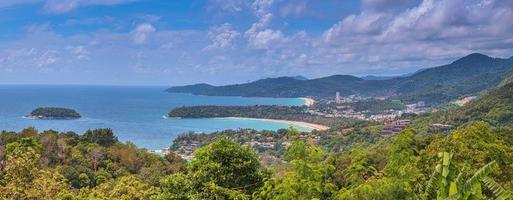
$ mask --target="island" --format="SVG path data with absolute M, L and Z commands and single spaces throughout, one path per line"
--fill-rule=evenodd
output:
M 26 116 L 27 118 L 34 119 L 55 120 L 70 120 L 77 119 L 81 118 L 81 115 L 76 111 L 72 109 L 67 108 L 49 107 L 39 107 L 31 112 L 30 114 Z

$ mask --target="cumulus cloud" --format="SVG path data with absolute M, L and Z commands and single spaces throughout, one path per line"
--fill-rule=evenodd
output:
M 276 45 L 286 38 L 280 30 L 275 30 L 267 28 L 270 23 L 272 19 L 273 15 L 271 11 L 274 1 L 275 0 L 255 0 L 251 7 L 255 15 L 259 19 L 254 23 L 251 26 L 245 33 L 245 37 L 248 38 L 248 46 L 252 48 L 259 49 L 266 49 L 270 48 L 272 43 Z
M 317 14 L 311 7 L 314 1 L 302 0 L 210 0 L 209 15 L 220 11 L 224 15 L 207 23 L 217 24 L 205 29 L 166 30 L 166 16 L 160 17 L 141 13 L 130 19 L 93 16 L 89 19 L 78 18 L 66 21 L 62 24 L 36 24 L 25 27 L 26 32 L 18 39 L 0 42 L 0 70 L 11 71 L 22 69 L 37 71 L 64 69 L 70 66 L 79 67 L 84 71 L 97 72 L 97 75 L 124 73 L 136 73 L 154 76 L 168 76 L 181 74 L 172 81 L 190 83 L 200 80 L 212 80 L 228 72 L 237 73 L 237 81 L 253 80 L 259 77 L 300 74 L 307 74 L 312 77 L 339 74 L 398 74 L 411 72 L 419 68 L 434 66 L 447 63 L 457 58 L 476 51 L 498 57 L 510 57 L 513 51 L 513 20 L 513 4 L 510 0 L 362 0 L 360 7 L 350 13 L 334 16 L 332 25 L 321 24 L 311 29 L 302 30 L 297 24 Z M 50 12 L 59 13 L 72 11 L 83 6 L 96 5 L 110 5 L 103 2 L 78 0 L 65 7 L 67 0 L 62 0 L 63 7 Z M 58 30 L 64 26 L 85 26 L 102 24 L 102 28 L 91 32 L 67 33 L 59 36 Z M 26 3 L 35 2 L 44 5 L 57 2 L 48 0 L 20 0 Z M 104 28 L 103 24 L 111 24 L 117 22 L 125 24 L 122 28 Z M 226 12 L 241 19 L 226 19 Z M 226 79 L 219 78 L 218 83 L 225 83 Z M 0 1 L 0 6 L 7 5 L 6 1 Z M 104 1 L 118 4 L 123 1 Z M 343 5 L 337 0 L 333 5 Z M 287 21 L 293 16 L 293 21 Z
M 246 8 L 249 4 L 249 1 L 245 0 L 209 0 L 209 7 L 211 10 L 215 8 L 220 8 L 224 11 L 228 11 L 234 13 L 240 12 L 241 11 Z
M 23 48 L 13 49 L 4 53 L 5 57 L 0 58 L 0 65 L 11 70 L 28 66 L 32 66 L 38 71 L 42 72 L 51 71 L 51 66 L 56 63 L 57 63 L 59 59 L 57 51 L 52 49 Z
M 383 11 L 400 11 L 409 8 L 418 4 L 421 0 L 362 0 L 361 2 L 363 11 L 364 10 Z
M 453 0 L 449 1 L 435 0 L 423 0 L 419 2 L 405 0 L 401 1 L 406 4 L 415 4 L 407 8 L 397 0 L 395 5 L 389 0 L 364 0 L 361 13 L 347 16 L 324 32 L 317 45 L 318 50 L 321 59 L 332 60 L 327 56 L 337 57 L 338 65 L 342 66 L 346 63 L 358 63 L 371 66 L 361 68 L 371 70 L 373 65 L 379 65 L 383 68 L 395 66 L 410 67 L 414 65 L 433 65 L 433 63 L 441 63 L 477 51 L 493 55 L 504 56 L 511 54 L 511 48 L 506 46 L 511 46 L 513 22 L 509 20 L 503 20 L 513 17 L 513 11 L 512 6 L 504 5 L 504 1 L 496 0 Z M 390 8 L 382 8 L 386 4 Z M 349 55 L 348 59 L 341 59 Z
M 208 45 L 205 49 L 206 50 L 219 49 L 223 49 L 232 47 L 232 43 L 236 38 L 240 36 L 240 33 L 233 28 L 231 24 L 227 23 L 226 23 L 222 25 L 211 29 L 208 34 L 209 38 L 212 40 L 212 44 Z
M 255 0 L 251 6 L 251 7 L 257 16 L 262 16 L 268 13 L 270 9 L 271 9 L 274 2 L 274 0 Z
M 132 2 L 136 1 L 134 0 L 46 0 L 46 1 L 43 8 L 46 12 L 53 13 L 64 13 L 69 12 L 77 8 L 85 6 L 102 5 L 114 5 Z
M 285 38 L 281 31 L 277 30 L 266 29 L 266 30 L 256 32 L 256 33 L 250 36 L 249 45 L 254 48 L 261 49 L 267 49 L 275 45 L 279 45 Z
M 132 31 L 132 34 L 133 42 L 137 44 L 144 44 L 147 40 L 150 34 L 154 33 L 156 30 L 152 25 L 147 23 L 143 23 L 143 24 L 136 25 L 138 26 Z
M 282 17 L 287 16 L 301 16 L 306 10 L 308 2 L 308 0 L 297 0 L 293 1 L 287 1 L 280 9 L 280 14 Z

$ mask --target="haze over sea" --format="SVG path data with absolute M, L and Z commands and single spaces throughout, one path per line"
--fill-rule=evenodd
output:
M 179 134 L 187 131 L 204 132 L 210 132 L 227 129 L 248 128 L 274 130 L 281 128 L 288 128 L 288 124 L 255 120 L 219 119 L 165 119 L 164 117 L 173 107 L 197 105 L 302 105 L 305 101 L 294 98 L 259 98 L 198 96 L 187 94 L 180 94 L 163 92 L 167 87 L 153 86 L 70 86 L 0 85 L 0 130 L 18 131 L 31 125 L 41 131 L 51 129 L 59 131 L 74 131 L 81 135 L 86 129 L 103 128 L 112 128 L 121 141 L 130 141 L 141 147 L 151 150 L 158 150 L 169 146 L 174 138 Z M 63 107 L 75 109 L 83 116 L 80 120 L 31 120 L 23 117 L 38 107 Z M 304 130 L 309 130 L 303 127 L 297 128 Z

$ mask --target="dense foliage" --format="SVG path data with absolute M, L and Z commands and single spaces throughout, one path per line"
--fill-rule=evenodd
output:
M 150 153 L 130 143 L 123 144 L 119 142 L 110 129 L 101 129 L 89 130 L 81 136 L 71 132 L 61 133 L 51 130 L 40 133 L 33 128 L 27 128 L 18 133 L 5 131 L 0 134 L 0 192 L 0 199 L 55 199 L 60 198 L 67 199 L 80 195 L 82 199 L 89 199 L 95 196 L 105 199 L 144 199 L 158 191 L 160 178 L 166 175 L 178 172 L 183 166 L 183 161 L 171 154 L 163 157 Z
M 301 139 L 293 139 L 289 146 L 284 147 L 283 161 L 266 169 L 255 150 L 223 135 L 195 151 L 193 159 L 186 163 L 171 153 L 163 157 L 149 153 L 132 145 L 119 143 L 108 129 L 93 130 L 81 136 L 71 133 L 59 133 L 52 131 L 38 132 L 30 127 L 18 133 L 4 131 L 0 136 L 0 160 L 2 164 L 0 176 L 0 198 L 5 199 L 422 199 L 431 199 L 437 196 L 458 199 L 510 198 L 513 187 L 513 164 L 512 130 L 494 129 L 484 122 L 476 122 L 460 128 L 446 136 L 425 137 L 412 129 L 407 129 L 392 138 L 385 138 L 372 142 L 366 142 L 338 152 L 330 152 Z M 297 130 L 289 129 L 281 132 L 293 138 L 298 134 Z
M 168 117 L 195 118 L 204 118 L 227 117 L 240 117 L 263 118 L 269 119 L 276 118 L 292 118 L 295 116 L 301 116 L 306 113 L 307 106 L 289 106 L 267 105 L 259 105 L 255 106 L 195 106 L 181 107 L 175 108 L 169 112 Z
M 307 108 L 306 106 L 290 106 L 268 105 L 244 106 L 214 106 L 189 106 L 174 108 L 168 113 L 168 117 L 183 118 L 214 118 L 231 117 L 254 118 L 271 119 L 282 120 L 299 121 L 317 124 L 321 124 L 333 127 L 345 127 L 360 123 L 366 124 L 373 123 L 355 119 L 336 118 L 313 115 L 306 112 Z
M 430 131 L 431 124 L 438 123 L 452 125 L 452 127 L 456 128 L 475 121 L 483 121 L 495 127 L 513 127 L 513 94 L 513 82 L 502 86 L 483 95 L 476 100 L 462 107 L 449 109 L 414 117 L 412 119 L 414 120 L 412 124 L 417 131 Z
M 81 117 L 81 115 L 76 111 L 72 109 L 65 108 L 49 107 L 40 107 L 32 111 L 28 117 L 31 117 L 41 119 L 77 119 Z

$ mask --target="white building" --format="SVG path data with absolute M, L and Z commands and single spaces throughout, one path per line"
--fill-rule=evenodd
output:
M 341 103 L 340 92 L 337 91 L 336 94 L 336 99 L 335 97 L 336 104 L 340 104 Z

